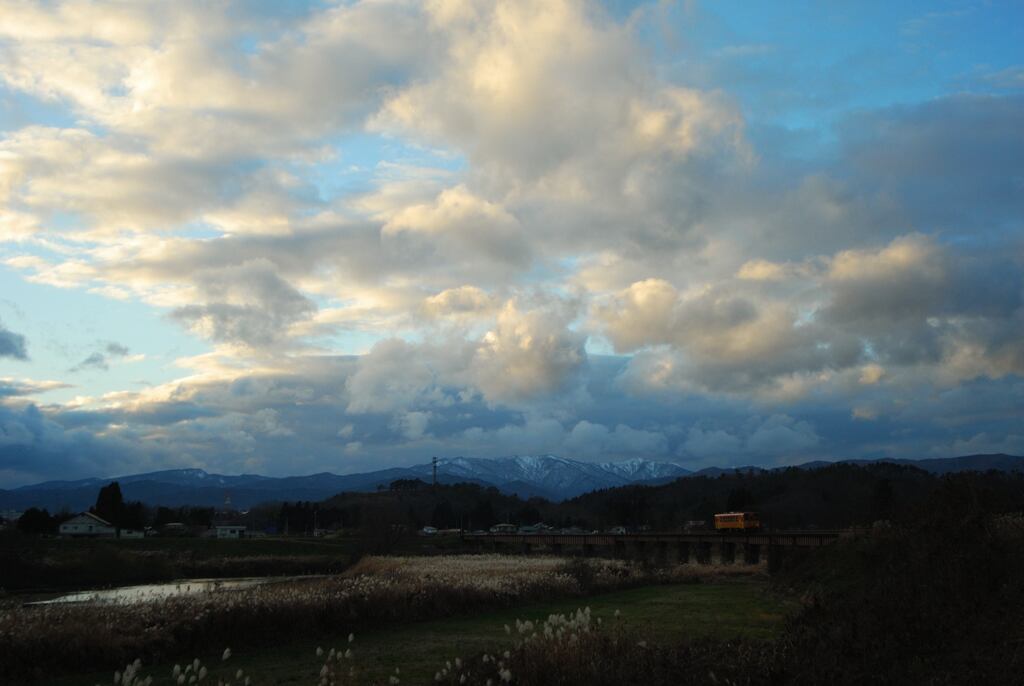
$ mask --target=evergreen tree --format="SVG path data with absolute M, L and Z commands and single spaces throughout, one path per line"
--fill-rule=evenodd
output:
M 430 525 L 439 529 L 445 529 L 455 527 L 455 515 L 451 503 L 447 500 L 442 500 L 436 504 L 430 519 Z
M 24 533 L 31 534 L 49 534 L 56 533 L 57 524 L 55 520 L 46 509 L 41 509 L 33 507 L 24 512 L 17 522 L 17 528 Z
M 124 518 L 124 514 L 125 506 L 119 483 L 115 481 L 100 489 L 97 499 L 96 504 L 92 510 L 93 513 L 111 523 L 116 527 L 120 527 Z

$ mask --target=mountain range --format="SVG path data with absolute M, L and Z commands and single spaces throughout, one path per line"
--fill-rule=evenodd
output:
M 0 510 L 23 510 L 33 506 L 59 510 L 81 511 L 94 504 L 98 490 L 111 481 L 119 481 L 125 500 L 140 500 L 150 505 L 223 507 L 228 497 L 233 508 L 244 509 L 267 501 L 319 501 L 343 491 L 373 492 L 399 479 L 432 480 L 432 467 L 430 463 L 341 476 L 328 472 L 304 476 L 275 477 L 247 474 L 233 476 L 209 473 L 200 469 L 179 469 L 107 478 L 93 478 L 71 481 L 52 481 L 0 491 Z M 652 461 L 639 458 L 619 462 L 591 463 L 550 455 L 491 458 L 439 458 L 437 468 L 438 482 L 447 483 L 467 482 L 495 487 L 504 492 L 526 498 L 537 496 L 552 500 L 564 500 L 590 491 L 633 484 L 658 484 L 689 476 L 715 476 L 737 470 L 714 467 L 693 472 L 673 463 Z M 1024 471 L 1024 457 L 1005 455 L 973 455 L 961 457 L 916 460 L 849 460 L 845 463 L 862 464 L 881 461 L 914 466 L 936 474 L 974 470 Z M 799 466 L 808 469 L 820 468 L 833 463 L 818 460 Z M 751 466 L 738 469 L 761 471 L 765 468 Z

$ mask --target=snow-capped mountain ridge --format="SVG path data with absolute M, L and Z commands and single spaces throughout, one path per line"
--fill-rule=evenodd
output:
M 53 511 L 80 511 L 94 504 L 99 488 L 112 481 L 119 481 L 126 500 L 140 500 L 150 505 L 222 506 L 229 492 L 234 507 L 241 508 L 272 501 L 319 501 L 344 491 L 374 492 L 400 479 L 419 479 L 428 482 L 432 479 L 432 465 L 428 463 L 407 467 L 394 467 L 370 472 L 340 475 L 327 472 L 301 476 L 270 477 L 252 474 L 222 475 L 191 468 L 103 478 L 89 478 L 71 481 L 52 481 L 0 491 L 0 509 L 24 510 L 30 507 L 45 507 Z M 626 485 L 632 483 L 659 484 L 689 475 L 714 478 L 737 470 L 711 467 L 692 473 L 674 463 L 652 461 L 636 458 L 619 462 L 591 463 L 550 455 L 535 455 L 490 459 L 459 457 L 440 459 L 438 463 L 438 482 L 445 484 L 470 482 L 526 497 L 537 495 L 556 500 L 569 498 L 592 490 Z M 890 463 L 917 467 L 936 474 L 973 470 L 1024 471 L 1024 457 L 999 454 L 913 460 L 852 460 L 852 464 Z M 818 461 L 801 465 L 805 469 L 824 468 L 834 463 Z M 761 466 L 743 468 L 762 472 Z
M 674 478 L 686 475 L 689 471 L 673 463 L 657 462 L 636 458 L 622 462 L 594 463 L 581 461 L 549 454 L 488 458 L 458 457 L 438 460 L 438 473 L 469 478 L 494 484 L 500 489 L 524 495 L 540 495 L 555 499 L 569 498 L 589 491 L 656 479 Z
M 601 468 L 611 473 L 619 475 L 631 481 L 643 481 L 662 478 L 683 476 L 692 472 L 674 463 L 652 461 L 641 458 L 633 458 L 625 461 L 601 463 Z
M 194 467 L 104 478 L 92 478 L 73 481 L 52 481 L 19 488 L 0 495 L 0 505 L 21 508 L 40 503 L 54 509 L 80 509 L 94 503 L 97 490 L 111 481 L 118 481 L 126 498 L 143 500 L 149 504 L 181 505 L 186 504 L 221 505 L 228 493 L 236 506 L 243 507 L 270 500 L 319 500 L 344 491 L 374 491 L 398 479 L 419 479 L 429 482 L 432 478 L 432 463 L 398 467 L 363 473 L 340 475 L 327 472 L 302 476 L 270 477 L 252 474 L 228 475 L 212 473 Z M 594 490 L 654 480 L 665 481 L 690 473 L 678 465 L 635 458 L 624 462 L 590 463 L 549 454 L 493 458 L 452 457 L 438 460 L 438 478 L 441 483 L 469 482 L 489 486 L 526 498 L 538 496 L 553 500 L 561 500 Z

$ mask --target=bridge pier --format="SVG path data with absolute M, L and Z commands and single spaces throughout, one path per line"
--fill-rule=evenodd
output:
M 532 537 L 515 534 L 463 534 L 462 539 L 470 549 L 499 553 L 531 555 L 537 552 L 536 548 L 557 555 L 571 553 L 585 556 L 612 555 L 617 559 L 651 560 L 661 565 L 671 562 L 709 564 L 714 560 L 727 564 L 742 562 L 756 565 L 766 560 L 769 571 L 774 574 L 791 562 L 791 558 L 806 554 L 810 549 L 828 544 L 850 533 L 839 531 L 771 531 L 740 534 L 673 532 L 601 535 L 552 534 Z

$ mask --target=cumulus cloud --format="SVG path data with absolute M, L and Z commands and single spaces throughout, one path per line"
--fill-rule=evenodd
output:
M 661 278 L 641 281 L 597 303 L 591 316 L 618 351 L 635 354 L 629 375 L 631 383 L 663 388 L 690 387 L 714 391 L 812 389 L 811 378 L 827 381 L 839 373 L 861 367 L 860 383 L 877 384 L 885 368 L 931 364 L 955 379 L 981 374 L 996 376 L 1020 373 L 1021 346 L 1007 332 L 1021 323 L 1024 285 L 1017 259 L 988 252 L 955 251 L 929 236 L 912 233 L 875 248 L 849 250 L 818 257 L 798 268 L 788 269 L 764 261 L 745 264 L 739 280 L 683 291 Z M 782 282 L 776 290 L 755 285 L 763 280 Z
M 516 219 L 505 208 L 473 195 L 464 185 L 441 191 L 433 203 L 405 207 L 389 219 L 382 229 L 384 236 L 404 240 L 423 240 L 432 243 L 432 249 L 445 261 L 484 259 L 494 267 L 502 268 L 506 265 L 521 268 L 530 263 L 530 250 Z
M 470 367 L 474 383 L 488 399 L 495 402 L 524 400 L 536 395 L 554 392 L 565 388 L 585 364 L 584 337 L 568 328 L 573 313 L 562 307 L 544 307 L 525 310 L 510 302 L 497 317 L 496 327 L 485 334 L 475 352 Z
M 723 131 L 734 137 L 740 125 L 737 115 L 708 94 L 683 88 L 661 87 L 648 81 L 640 54 L 628 29 L 605 18 L 596 7 L 572 0 L 529 3 L 454 3 L 433 3 L 428 10 L 433 28 L 445 36 L 449 47 L 438 77 L 411 85 L 391 97 L 378 117 L 378 126 L 423 135 L 460 147 L 483 166 L 495 165 L 494 171 L 522 178 L 554 179 L 566 165 L 577 165 L 597 148 L 602 156 L 618 156 L 620 164 L 650 151 L 692 154 L 702 150 Z M 580 180 L 582 168 L 575 168 L 572 175 Z
M 649 431 L 630 427 L 622 423 L 612 428 L 584 420 L 577 423 L 572 429 L 565 441 L 564 446 L 571 454 L 588 456 L 601 455 L 657 455 L 666 453 L 668 441 L 664 434 L 658 431 Z
M 790 374 L 847 366 L 859 360 L 860 350 L 856 341 L 819 326 L 813 321 L 802 321 L 799 310 L 788 300 L 772 300 L 728 288 L 709 288 L 683 293 L 664 280 L 637 282 L 597 308 L 596 319 L 617 350 L 624 352 L 642 351 L 634 359 L 630 374 L 638 383 L 656 386 L 691 385 L 717 391 L 748 390 Z
M 568 328 L 574 316 L 570 305 L 554 301 L 527 307 L 510 300 L 497 314 L 490 329 L 479 338 L 467 337 L 467 332 L 450 332 L 448 340 L 441 342 L 410 343 L 400 339 L 390 339 L 379 342 L 358 363 L 356 372 L 346 383 L 352 398 L 348 409 L 353 412 L 394 412 L 405 409 L 419 409 L 452 403 L 462 394 L 479 395 L 492 404 L 515 404 L 566 391 L 585 367 L 584 337 Z
M 680 452 L 702 459 L 724 460 L 728 464 L 737 464 L 737 460 L 763 459 L 767 457 L 791 460 L 819 444 L 822 440 L 809 422 L 781 414 L 776 414 L 764 419 L 752 418 L 732 431 L 720 428 L 703 427 L 698 423 L 689 429 L 685 442 L 681 445 Z
M 5 377 L 0 392 L 20 409 L 7 435 L 20 449 L 14 481 L 71 445 L 90 457 L 73 468 L 113 474 L 121 461 L 216 465 L 222 470 L 364 469 L 449 453 L 565 452 L 578 457 L 677 456 L 689 462 L 925 453 L 1015 444 L 1024 370 L 1024 280 L 1019 239 L 1024 101 L 1019 94 L 937 96 L 925 102 L 839 114 L 822 139 L 744 118 L 758 109 L 717 86 L 694 53 L 670 67 L 650 45 L 644 9 L 624 21 L 583 0 L 512 2 L 367 0 L 280 10 L 261 4 L 114 4 L 0 2 L 0 84 L 61 114 L 0 133 L 0 260 L 32 284 L 77 290 L 157 309 L 192 335 L 201 351 L 177 362 L 187 376 L 140 391 L 89 388 L 74 402 L 26 409 L 29 397 L 57 387 Z M 101 370 L 132 358 L 126 348 L 80 343 L 72 371 Z M 25 337 L 0 327 L 0 362 L 29 362 Z M 718 48 L 712 57 L 735 62 L 764 49 L 758 45 Z M 31 369 L 39 379 L 65 370 Z
M 423 308 L 427 316 L 440 318 L 451 317 L 476 317 L 492 313 L 496 306 L 495 299 L 485 291 L 475 286 L 467 285 L 448 289 L 424 299 Z
M 425 346 L 416 346 L 399 339 L 389 339 L 375 344 L 371 351 L 359 359 L 356 371 L 346 382 L 346 388 L 351 399 L 346 410 L 351 413 L 390 413 L 418 407 L 429 407 L 435 404 L 444 404 L 449 396 L 444 389 L 432 362 L 441 358 L 441 352 Z
M 248 347 L 265 349 L 282 345 L 288 338 L 288 326 L 310 317 L 316 308 L 314 303 L 278 275 L 269 261 L 246 261 L 240 265 L 199 273 L 195 278 L 198 298 L 207 302 L 180 306 L 173 311 L 171 316 L 212 341 L 241 344 Z

